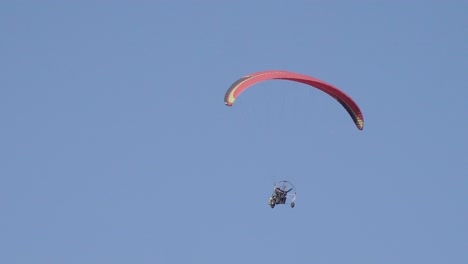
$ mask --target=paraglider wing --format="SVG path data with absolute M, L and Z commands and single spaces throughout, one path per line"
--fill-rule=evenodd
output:
M 306 84 L 316 88 L 326 93 L 335 99 L 344 107 L 351 117 L 359 130 L 362 130 L 364 125 L 364 121 L 362 113 L 357 105 L 352 98 L 334 86 L 318 79 L 305 75 L 292 72 L 276 70 L 269 70 L 271 71 L 266 71 L 249 74 L 239 79 L 230 86 L 225 95 L 224 101 L 227 106 L 232 106 L 239 95 L 244 91 L 255 84 L 263 81 L 276 79 L 293 81 Z

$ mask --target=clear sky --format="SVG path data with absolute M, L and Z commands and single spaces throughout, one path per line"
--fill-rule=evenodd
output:
M 468 1 L 162 1 L 4 1 L 0 2 L 0 263 L 65 263 L 69 264 L 134 263 L 354 263 L 361 264 L 468 263 Z M 237 79 L 247 73 L 273 69 L 288 70 L 310 75 L 339 87 L 357 102 L 364 114 L 364 130 L 359 132 L 344 109 L 333 99 L 316 89 L 285 81 L 270 81 L 256 85 L 240 96 L 233 107 L 225 107 L 223 100 L 226 89 Z M 292 180 L 298 192 L 295 209 L 280 205 L 272 210 L 267 204 L 275 180 Z

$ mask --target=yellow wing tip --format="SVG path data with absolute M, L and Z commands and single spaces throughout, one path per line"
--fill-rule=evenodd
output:
M 231 106 L 232 106 L 235 100 L 235 96 L 234 98 L 233 93 L 234 92 L 230 93 L 225 102 L 226 105 Z
M 363 130 L 364 122 L 361 118 L 358 118 L 357 121 L 356 126 L 357 124 L 357 128 L 360 130 Z

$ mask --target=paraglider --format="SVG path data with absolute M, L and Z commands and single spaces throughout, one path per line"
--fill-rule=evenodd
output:
M 227 90 L 224 97 L 224 102 L 226 106 L 233 106 L 238 97 L 245 91 L 256 84 L 264 81 L 273 80 L 283 80 L 301 83 L 317 89 L 327 94 L 336 100 L 347 112 L 353 121 L 355 125 L 359 130 L 363 130 L 364 124 L 364 120 L 363 115 L 359 107 L 353 99 L 345 93 L 336 87 L 328 83 L 310 76 L 293 72 L 278 70 L 269 70 L 267 71 L 257 72 L 246 75 L 234 82 Z M 286 204 L 293 208 L 295 207 L 296 191 L 295 187 L 288 181 L 283 180 L 276 183 L 274 187 L 273 192 L 269 199 L 268 203 L 271 208 L 273 208 L 277 205 L 281 205 Z
M 276 183 L 275 184 L 272 195 L 269 199 L 269 204 L 272 209 L 276 206 L 274 205 L 283 204 L 289 204 L 292 209 L 295 205 L 296 193 L 295 187 L 290 182 L 286 181 L 280 181 Z
M 263 81 L 278 79 L 281 80 L 285 80 L 297 82 L 309 85 L 318 89 L 328 94 L 340 103 L 346 110 L 359 130 L 363 130 L 364 122 L 363 115 L 360 109 L 353 99 L 343 92 L 334 86 L 318 79 L 302 74 L 292 72 L 277 70 L 270 70 L 268 71 L 258 72 L 247 75 L 239 79 L 231 85 L 225 94 L 224 101 L 226 106 L 233 106 L 234 102 L 242 92 L 256 84 Z

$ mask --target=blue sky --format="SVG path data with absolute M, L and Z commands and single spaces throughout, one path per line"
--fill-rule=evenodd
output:
M 468 263 L 468 231 L 468 137 L 468 74 L 468 3 L 464 1 L 234 1 L 66 1 L 5 1 L 0 4 L 0 86 L 0 166 L 0 263 L 9 263 L 329 263 Z M 365 117 L 364 131 L 357 130 L 343 107 L 323 93 L 300 84 L 274 80 L 257 85 L 240 96 L 233 107 L 224 106 L 223 95 L 232 82 L 245 74 L 271 69 L 294 71 L 319 78 L 342 89 L 358 103 Z M 281 205 L 272 210 L 267 203 L 275 180 L 292 180 L 299 194 L 294 209 Z

